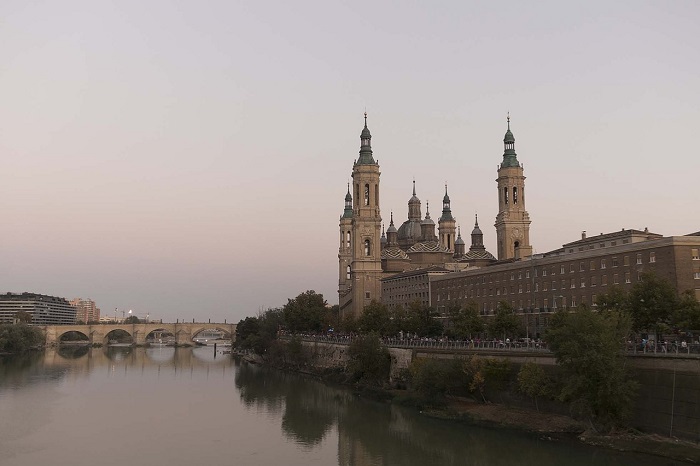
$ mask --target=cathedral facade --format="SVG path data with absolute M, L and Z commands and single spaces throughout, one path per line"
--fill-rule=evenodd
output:
M 503 159 L 498 169 L 497 183 L 499 208 L 495 224 L 497 235 L 497 258 L 487 251 L 483 243 L 483 234 L 476 219 L 471 235 L 471 245 L 468 251 L 451 210 L 451 203 L 446 185 L 441 214 L 437 223 L 431 218 L 428 204 L 423 216 L 414 180 L 412 195 L 408 202 L 408 217 L 397 229 L 391 212 L 389 226 L 384 232 L 380 210 L 380 171 L 371 148 L 371 137 L 365 113 L 365 124 L 360 136 L 361 142 L 359 156 L 353 163 L 352 186 L 348 185 L 344 210 L 339 222 L 340 237 L 339 252 L 339 306 L 341 314 L 358 316 L 372 300 L 381 301 L 382 279 L 412 271 L 429 268 L 456 271 L 487 266 L 500 261 L 516 260 L 530 256 L 532 251 L 529 240 L 529 215 L 525 208 L 525 178 L 522 165 L 518 162 L 514 147 L 515 140 L 510 128 L 510 118 L 504 140 Z

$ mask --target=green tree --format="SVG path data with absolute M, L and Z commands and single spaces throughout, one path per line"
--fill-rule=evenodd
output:
M 618 285 L 613 285 L 609 288 L 608 292 L 598 295 L 596 302 L 598 309 L 602 311 L 623 311 L 628 309 L 629 303 L 628 295 L 623 288 Z
M 672 320 L 673 326 L 680 330 L 689 331 L 700 331 L 700 303 L 692 290 L 688 290 L 681 294 L 677 304 L 677 307 L 672 316 Z
M 573 411 L 588 418 L 593 426 L 605 429 L 610 429 L 622 423 L 632 411 L 637 385 L 630 376 L 626 367 L 626 359 L 623 348 L 630 326 L 629 318 L 624 313 L 599 313 L 583 308 L 573 312 L 559 311 L 551 319 L 545 336 L 563 373 L 561 390 L 557 397 L 562 401 L 570 403 Z
M 26 324 L 30 324 L 32 321 L 33 316 L 29 312 L 23 311 L 18 311 L 14 316 L 20 324 L 21 323 Z
M 137 324 L 141 322 L 139 318 L 133 314 L 125 319 L 123 323 L 126 324 Z
M 443 330 L 442 323 L 437 319 L 438 313 L 431 307 L 423 305 L 419 301 L 415 301 L 409 305 L 406 314 L 406 318 L 404 323 L 405 327 L 405 331 L 422 336 L 438 336 L 442 334 Z
M 324 330 L 324 319 L 327 304 L 322 295 L 312 290 L 299 294 L 295 299 L 289 299 L 287 304 L 283 308 L 284 317 L 286 328 L 291 332 L 305 332 L 303 331 L 318 332 Z
M 387 348 L 381 344 L 378 333 L 372 333 L 357 338 L 352 341 L 348 351 L 349 357 L 348 366 L 348 370 L 356 382 L 376 386 L 381 386 L 388 380 L 391 362 L 391 358 Z
M 4 324 L 0 325 L 0 352 L 15 353 L 22 352 L 41 345 L 44 343 L 45 339 L 43 332 L 39 329 L 25 324 Z
M 653 331 L 658 334 L 665 324 L 669 323 L 671 315 L 677 307 L 678 298 L 675 290 L 669 281 L 659 277 L 651 271 L 642 274 L 641 279 L 632 288 L 629 295 L 629 307 L 632 318 L 632 328 L 636 331 Z
M 456 308 L 450 309 L 449 313 L 452 326 L 452 330 L 455 337 L 461 339 L 471 339 L 473 335 L 477 335 L 483 332 L 485 328 L 485 324 L 483 319 L 479 313 L 476 302 L 470 301 L 464 308 Z
M 503 336 L 504 341 L 506 337 L 515 337 L 521 330 L 522 326 L 522 322 L 514 312 L 510 304 L 504 301 L 500 301 L 497 307 L 496 314 L 489 324 L 489 332 L 492 336 L 497 337 Z
M 414 358 L 409 368 L 411 376 L 411 386 L 420 396 L 426 402 L 432 404 L 442 404 L 446 396 L 464 391 L 464 387 L 468 384 L 466 373 L 462 369 L 462 361 L 458 359 L 445 360 L 441 359 L 423 358 Z
M 521 368 L 518 374 L 518 389 L 534 400 L 538 412 L 539 412 L 538 397 L 542 396 L 547 394 L 549 383 L 543 368 L 538 364 L 531 362 L 526 362 Z
M 383 336 L 388 333 L 390 325 L 390 319 L 389 312 L 386 306 L 374 300 L 370 304 L 365 307 L 362 314 L 358 320 L 358 325 L 360 332 L 365 333 L 373 332 Z

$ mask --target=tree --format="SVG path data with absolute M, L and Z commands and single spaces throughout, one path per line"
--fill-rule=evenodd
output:
M 351 344 L 348 351 L 349 356 L 348 369 L 355 381 L 370 385 L 381 386 L 388 380 L 391 363 L 391 358 L 387 348 L 380 344 L 379 335 L 375 333 L 371 333 L 354 339 Z
M 606 294 L 605 293 L 598 295 L 596 302 L 598 309 L 602 311 L 623 311 L 628 309 L 629 305 L 628 295 L 623 288 L 618 285 L 612 285 Z
M 547 394 L 548 380 L 543 368 L 538 364 L 531 362 L 526 362 L 521 368 L 518 374 L 518 389 L 534 400 L 538 412 L 539 412 L 538 401 L 538 397 Z
M 662 328 L 662 324 L 668 323 L 678 301 L 676 291 L 668 280 L 661 278 L 652 272 L 642 273 L 641 279 L 632 288 L 629 295 L 629 307 L 632 318 L 632 326 L 635 331 L 653 331 L 658 334 Z
M 453 333 L 456 338 L 463 339 L 471 339 L 473 335 L 483 332 L 485 328 L 485 324 L 483 319 L 480 315 L 477 306 L 475 302 L 471 301 L 463 308 L 454 308 L 449 311 L 450 317 L 452 323 Z
M 418 301 L 409 304 L 406 314 L 406 318 L 404 323 L 408 332 L 422 336 L 438 336 L 442 334 L 443 328 L 442 323 L 437 320 L 438 313 L 430 306 L 425 306 Z
M 489 325 L 489 331 L 492 336 L 498 336 L 503 335 L 504 339 L 509 335 L 514 337 L 521 330 L 522 324 L 519 318 L 514 314 L 511 305 L 504 301 L 500 301 L 497 307 L 496 314 Z
M 322 295 L 312 290 L 299 294 L 295 299 L 289 299 L 287 304 L 283 308 L 284 317 L 286 328 L 291 332 L 302 332 L 306 331 L 315 332 L 319 332 L 323 330 L 324 322 L 324 316 L 327 304 Z
M 38 328 L 19 323 L 14 325 L 4 324 L 0 325 L 0 353 L 6 352 L 13 353 L 22 352 L 41 345 L 45 340 L 43 332 Z
M 585 308 L 580 308 L 573 312 L 559 311 L 551 319 L 545 336 L 563 373 L 561 390 L 557 397 L 562 401 L 570 403 L 573 410 L 589 419 L 592 424 L 604 429 L 610 429 L 620 424 L 632 411 L 637 385 L 631 378 L 626 367 L 626 359 L 623 348 L 631 325 L 629 318 L 624 313 L 597 313 Z
M 32 321 L 33 316 L 29 312 L 23 311 L 19 311 L 14 315 L 15 319 L 20 323 L 26 324 L 30 324 Z
M 688 331 L 692 330 L 696 331 L 700 330 L 700 303 L 692 290 L 688 290 L 681 294 L 677 304 L 677 307 L 672 316 L 672 323 L 676 329 Z
M 364 308 L 363 312 L 358 321 L 359 330 L 363 333 L 375 332 L 383 336 L 387 334 L 390 326 L 390 318 L 388 308 L 384 305 L 372 299 L 372 302 Z
M 137 324 L 141 322 L 139 318 L 133 314 L 125 319 L 123 323 L 126 324 Z

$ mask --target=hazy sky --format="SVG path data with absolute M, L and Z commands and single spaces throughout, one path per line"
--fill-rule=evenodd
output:
M 338 224 L 367 108 L 375 158 L 381 166 L 381 210 L 387 226 L 391 209 L 397 224 L 405 220 L 414 176 L 423 206 L 430 200 L 432 217 L 437 219 L 446 181 L 454 214 L 467 237 L 478 212 L 487 248 L 495 254 L 496 168 L 502 157 L 507 112 L 511 113 L 518 157 L 525 167 L 532 246 L 543 253 L 587 234 L 644 227 L 667 236 L 698 231 L 700 84 L 700 1 L 383 2 L 45 1 L 2 1 L 0 5 L 0 293 L 29 291 L 59 296 L 93 298 L 107 315 L 117 308 L 166 320 L 197 318 L 236 321 L 312 288 L 337 304 Z

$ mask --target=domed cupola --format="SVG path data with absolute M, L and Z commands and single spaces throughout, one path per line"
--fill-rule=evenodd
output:
M 445 184 L 445 194 L 443 198 L 443 206 L 442 215 L 439 220 L 442 222 L 448 220 L 453 220 L 451 211 L 450 200 L 447 189 L 447 184 Z
M 371 134 L 367 126 L 367 114 L 365 111 L 364 117 L 365 121 L 365 125 L 361 133 L 361 142 L 360 155 L 357 161 L 357 164 L 366 165 L 372 165 L 377 164 L 373 158 L 371 146 Z
M 517 155 L 514 148 L 515 139 L 513 134 L 510 128 L 510 118 L 508 113 L 507 122 L 508 126 L 503 140 L 504 144 L 504 148 L 503 161 L 500 168 L 513 167 L 520 167 L 520 164 L 517 160 Z
M 435 222 L 431 218 L 429 214 L 429 205 L 426 201 L 426 214 L 425 218 L 421 221 L 421 225 L 422 241 L 431 241 L 436 239 L 435 234 Z
M 458 234 L 457 238 L 454 243 L 455 247 L 454 256 L 459 256 L 464 255 L 465 251 L 465 243 L 463 239 L 461 237 L 461 227 L 458 227 Z
M 479 215 L 475 214 L 475 225 L 473 230 L 471 234 L 472 244 L 469 250 L 481 249 L 485 249 L 483 242 L 483 233 L 480 229 L 478 223 L 478 216 Z
M 416 191 L 415 180 L 413 180 L 413 189 L 412 196 L 408 202 L 409 209 L 408 216 L 409 220 L 421 220 L 421 202 L 416 195 Z

